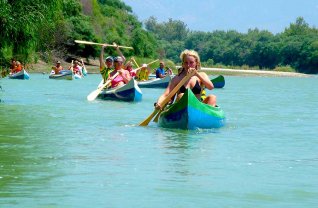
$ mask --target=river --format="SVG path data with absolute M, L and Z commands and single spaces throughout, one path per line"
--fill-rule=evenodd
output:
M 318 207 L 318 139 L 317 135 L 318 99 L 317 77 L 254 77 L 226 76 L 225 88 L 207 92 L 217 94 L 218 104 L 226 112 L 226 125 L 220 129 L 198 130 L 191 131 L 159 128 L 154 122 L 146 127 L 138 127 L 139 123 L 152 113 L 154 103 L 164 89 L 143 89 L 143 102 L 132 103 L 96 100 L 92 102 L 86 101 L 86 96 L 95 89 L 101 79 L 99 75 L 89 75 L 85 79 L 69 81 L 47 79 L 49 75 L 37 74 L 30 74 L 30 81 L 1 79 L 0 102 L 0 207 L 172 207 L 313 207 Z

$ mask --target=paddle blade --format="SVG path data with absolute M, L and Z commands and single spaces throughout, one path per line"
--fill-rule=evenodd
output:
M 156 122 L 157 123 L 161 114 L 162 110 L 160 110 L 157 114 L 153 121 L 154 122 Z
M 138 125 L 140 126 L 147 126 L 152 119 L 158 112 L 160 110 L 156 109 L 155 109 L 152 114 L 151 114 L 143 121 Z
M 90 93 L 87 97 L 88 102 L 89 101 L 91 101 L 95 100 L 98 95 L 99 95 L 100 91 L 101 90 L 94 90 L 94 91 Z
M 96 98 L 103 89 L 110 84 L 112 80 L 118 76 L 120 74 L 117 72 L 116 71 L 115 75 L 114 75 L 101 86 L 99 87 L 94 91 L 90 93 L 87 97 L 88 102 L 89 101 L 92 101 L 96 99 Z

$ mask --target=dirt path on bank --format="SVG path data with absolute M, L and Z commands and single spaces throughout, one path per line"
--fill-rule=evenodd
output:
M 214 68 L 210 68 L 202 67 L 201 70 L 211 72 L 217 74 L 224 75 L 243 76 L 266 76 L 285 77 L 309 77 L 313 75 L 304 74 L 302 73 L 286 72 L 270 71 L 260 70 L 255 70 L 235 69 L 228 69 Z

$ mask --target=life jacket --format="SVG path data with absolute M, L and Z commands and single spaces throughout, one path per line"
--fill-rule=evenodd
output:
M 149 78 L 148 70 L 146 69 L 140 69 L 137 76 L 138 76 L 138 81 L 144 81 L 149 79 L 148 76 Z
M 15 69 L 15 73 L 20 72 L 22 70 L 22 66 L 23 65 L 20 64 L 16 65 Z
M 109 74 L 115 69 L 111 68 L 103 67 L 102 71 L 101 69 L 100 72 L 104 80 L 104 84 L 105 83 L 109 76 Z
M 206 93 L 205 86 L 202 86 L 201 95 L 201 100 L 203 101 L 206 97 Z

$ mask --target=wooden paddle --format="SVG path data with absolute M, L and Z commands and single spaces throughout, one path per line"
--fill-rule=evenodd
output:
M 160 60 L 158 59 L 156 60 L 155 60 L 151 62 L 150 62 L 146 65 L 149 65 L 154 63 Z M 136 72 L 143 67 L 139 67 L 133 70 L 132 71 Z
M 177 92 L 181 87 L 183 85 L 196 73 L 194 69 L 193 71 L 185 76 L 177 85 L 168 95 L 162 102 L 161 105 L 164 106 L 166 105 Z M 155 109 L 152 114 L 149 115 L 144 121 L 139 124 L 139 126 L 147 126 L 152 119 L 160 110 L 156 109 Z
M 140 67 L 134 58 L 133 56 L 131 59 L 132 61 L 133 59 L 133 61 L 139 69 L 139 67 Z
M 162 112 L 169 103 L 169 102 L 164 106 L 163 106 L 161 110 L 159 110 L 158 114 L 156 116 L 153 120 L 153 122 L 156 122 L 157 123 L 159 119 L 159 117 Z M 176 94 L 175 94 L 172 100 L 173 101 L 172 104 L 174 102 L 176 98 Z
M 82 67 L 82 74 L 84 77 L 83 71 L 86 75 L 87 73 L 86 67 L 83 60 L 83 59 L 81 59 L 83 69 Z
M 73 75 L 73 62 L 75 61 L 72 60 L 70 69 Z
M 157 123 L 159 119 L 159 117 L 161 113 L 166 106 L 166 104 L 161 111 L 160 109 L 153 121 L 154 122 L 156 122 Z
M 114 75 L 109 79 L 107 80 L 105 84 L 104 84 L 100 87 L 99 87 L 95 90 L 90 93 L 87 97 L 88 102 L 89 101 L 92 101 L 96 99 L 96 98 L 105 87 L 110 84 L 112 80 L 118 76 L 120 74 L 117 72 L 116 71 L 115 75 Z
M 120 48 L 132 49 L 133 51 L 133 47 L 124 46 L 108 44 L 106 42 L 105 44 L 92 42 L 88 41 L 79 40 L 75 40 L 76 43 L 82 44 L 95 45 L 99 45 L 101 46 L 106 45 L 112 47 L 116 47 L 118 46 Z

